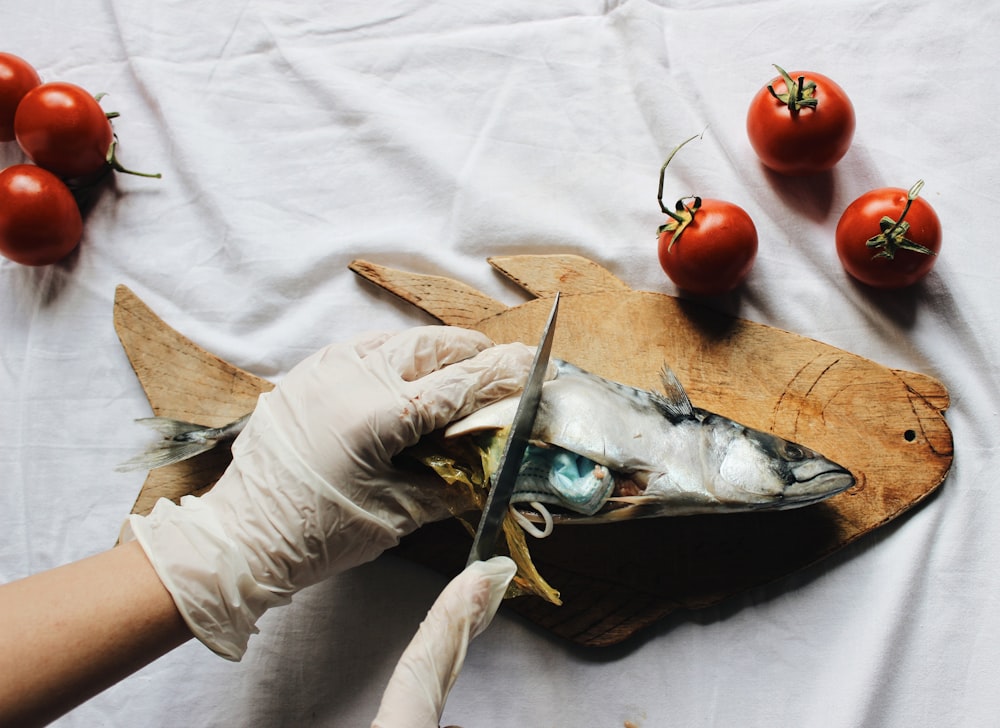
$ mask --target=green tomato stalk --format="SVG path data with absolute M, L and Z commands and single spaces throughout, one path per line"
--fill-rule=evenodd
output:
M 881 258 L 893 260 L 897 250 L 909 250 L 916 253 L 927 255 L 936 255 L 933 251 L 905 237 L 911 225 L 904 218 L 924 185 L 924 180 L 919 180 L 908 190 L 906 203 L 897 222 L 888 216 L 883 216 L 880 221 L 881 232 L 866 241 L 866 247 L 879 250 L 872 259 Z
M 663 192 L 665 172 L 672 159 L 681 148 L 696 138 L 700 138 L 704 133 L 690 137 L 674 148 L 660 169 L 657 198 L 661 211 L 671 219 L 659 227 L 657 232 L 658 236 L 666 232 L 673 232 L 668 248 L 669 252 L 684 230 L 693 220 L 696 213 L 701 208 L 702 200 L 697 196 L 690 196 L 679 199 L 675 204 L 675 210 L 668 209 L 663 202 Z M 692 200 L 690 205 L 685 204 L 685 200 Z
M 117 137 L 113 132 L 112 141 L 107 151 L 105 160 L 108 166 L 113 170 L 117 172 L 138 176 L 158 179 L 162 178 L 162 174 L 158 173 L 145 173 L 129 169 L 123 166 L 117 158 L 116 154 L 118 142 Z M 114 111 L 104 113 L 109 123 L 120 116 L 119 112 Z M 99 105 L 106 93 L 95 94 L 95 99 Z
M 803 75 L 794 80 L 790 76 L 782 67 L 773 64 L 785 82 L 786 92 L 778 95 L 771 83 L 766 87 L 773 97 L 785 104 L 793 114 L 804 108 L 811 108 L 815 109 L 818 105 L 818 100 L 815 96 L 816 83 L 812 81 L 807 81 Z

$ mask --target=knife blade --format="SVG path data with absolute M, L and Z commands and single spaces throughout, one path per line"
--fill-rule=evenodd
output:
M 477 528 L 467 565 L 493 557 L 514 489 L 524 454 L 528 444 L 542 394 L 542 387 L 551 352 L 560 296 L 557 292 L 539 344 L 502 453 L 499 467 L 494 473 L 484 509 Z

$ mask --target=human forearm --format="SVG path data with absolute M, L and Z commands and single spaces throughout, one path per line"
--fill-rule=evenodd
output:
M 40 725 L 52 720 L 179 645 L 193 636 L 137 543 L 128 543 L 84 560 L 0 586 L 0 675 L 0 725 Z

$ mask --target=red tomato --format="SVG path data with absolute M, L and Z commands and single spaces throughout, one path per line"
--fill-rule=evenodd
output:
M 5 142 L 15 140 L 14 123 L 15 113 L 18 105 L 26 93 L 42 83 L 34 68 L 20 57 L 7 53 L 0 52 L 0 141 Z
M 658 255 L 661 266 L 670 279 L 681 289 L 697 295 L 716 295 L 734 290 L 748 275 L 756 258 L 758 243 L 757 231 L 751 218 L 743 209 L 729 202 L 691 197 L 678 200 L 673 211 L 663 205 L 663 189 L 665 172 L 671 160 L 681 148 L 696 137 L 691 137 L 675 147 L 661 168 L 657 200 L 661 209 L 670 219 L 658 229 Z
M 732 291 L 747 277 L 754 263 L 758 247 L 758 235 L 752 219 L 743 209 L 732 203 L 716 200 L 695 198 L 691 206 L 682 206 L 692 215 L 675 239 L 676 228 L 669 223 L 661 228 L 658 241 L 658 253 L 661 266 L 673 282 L 681 289 L 697 295 L 715 295 Z
M 113 140 L 113 131 L 107 116 L 94 97 L 81 87 L 65 82 L 53 82 L 40 85 L 27 93 L 19 105 L 15 118 L 15 130 L 17 141 L 30 159 L 40 166 L 64 178 L 84 177 L 96 173 L 108 164 L 107 159 Z
M 790 74 L 775 66 L 781 74 L 754 95 L 748 110 L 746 125 L 750 143 L 763 164 L 777 173 L 793 176 L 809 175 L 830 169 L 847 153 L 852 140 L 856 123 L 853 105 L 844 90 L 832 80 L 818 73 L 797 71 Z
M 34 165 L 24 164 L 9 167 L 0 172 L 0 253 L 18 263 L 35 266 L 51 264 L 63 258 L 76 247 L 82 235 L 82 218 L 76 202 L 68 187 L 54 174 Z
M 924 183 L 919 180 L 909 191 L 899 188 L 883 188 L 869 191 L 850 204 L 841 216 L 837 226 L 835 236 L 838 255 L 845 270 L 857 280 L 876 288 L 893 289 L 908 286 L 923 278 L 934 265 L 941 247 L 942 232 L 938 216 L 929 204 L 917 196 Z

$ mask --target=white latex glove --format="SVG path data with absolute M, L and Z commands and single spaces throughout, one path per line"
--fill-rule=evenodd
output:
M 372 724 L 372 728 L 437 728 L 448 695 L 462 667 L 469 643 L 489 625 L 516 570 L 514 562 L 506 557 L 495 557 L 485 562 L 474 562 L 449 584 L 435 602 L 399 661 L 384 693 L 377 716 Z
M 261 396 L 251 419 L 233 445 L 233 462 L 213 489 L 202 497 L 183 497 L 180 506 L 162 498 L 147 517 L 132 516 L 128 524 L 195 636 L 221 656 L 236 660 L 242 656 L 259 617 L 270 607 L 288 602 L 293 593 L 332 574 L 373 559 L 422 524 L 449 516 L 446 506 L 432 493 L 392 466 L 392 458 L 430 432 L 493 401 L 521 389 L 534 353 L 520 344 L 493 346 L 486 336 L 458 327 L 415 328 L 398 334 L 380 334 L 323 349 L 296 366 L 274 390 Z

